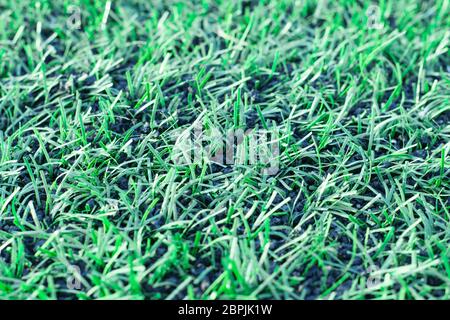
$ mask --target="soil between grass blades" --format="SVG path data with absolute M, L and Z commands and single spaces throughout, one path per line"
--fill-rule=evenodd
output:
M 43 2 L 22 1 L 15 3 L 0 0 L 0 243 L 0 299 L 223 299 L 448 299 L 450 294 L 449 238 L 450 198 L 449 7 L 448 1 L 386 1 L 379 5 L 381 29 L 369 28 L 368 1 L 281 1 L 274 3 L 267 1 L 105 1 Z M 206 161 L 190 164 L 173 162 L 177 136 L 198 121 L 206 132 L 213 127 L 224 134 L 236 129 L 277 131 L 279 151 L 275 175 L 264 174 L 264 162 L 220 165 Z M 79 13 L 80 29 L 73 28 Z

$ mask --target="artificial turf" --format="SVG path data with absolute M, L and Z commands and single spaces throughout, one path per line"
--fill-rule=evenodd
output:
M 448 299 L 450 295 L 450 139 L 450 60 L 448 49 L 450 34 L 449 0 L 424 1 L 388 0 L 378 2 L 341 0 L 295 1 L 210 1 L 60 1 L 0 0 L 0 299 Z M 187 155 L 217 140 L 206 134 L 214 131 L 224 138 L 237 130 L 267 131 L 266 140 L 278 147 L 270 162 L 245 156 L 265 144 L 239 141 L 231 161 L 216 161 L 203 152 L 193 161 L 180 161 L 180 135 L 194 140 Z M 194 130 L 198 126 L 207 138 L 198 143 Z M 266 169 L 275 162 L 275 171 Z

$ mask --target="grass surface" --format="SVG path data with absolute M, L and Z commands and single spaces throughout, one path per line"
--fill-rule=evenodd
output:
M 94 299 L 98 298 L 167 299 L 269 298 L 274 299 L 446 299 L 450 298 L 450 112 L 449 1 L 380 1 L 380 20 L 372 24 L 376 12 L 369 1 L 56 1 L 0 0 L 0 297 L 4 299 Z M 276 132 L 278 171 L 267 175 L 264 162 L 219 165 L 206 158 L 187 164 L 172 161 L 180 132 L 189 132 L 194 124 L 223 133 L 241 128 Z

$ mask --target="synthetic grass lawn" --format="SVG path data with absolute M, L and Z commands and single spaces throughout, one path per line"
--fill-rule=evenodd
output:
M 56 1 L 0 0 L 0 299 L 95 299 L 99 298 L 160 299 L 267 299 L 448 299 L 450 295 L 450 158 L 449 1 L 382 1 L 378 3 L 366 1 Z M 180 132 L 188 132 L 198 123 L 206 133 L 211 128 L 223 133 L 238 129 L 268 130 L 277 134 L 271 141 L 279 146 L 276 172 L 266 172 L 267 161 L 237 161 L 220 166 L 208 157 L 192 162 L 173 161 Z

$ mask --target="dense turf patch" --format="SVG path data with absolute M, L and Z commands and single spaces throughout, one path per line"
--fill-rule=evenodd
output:
M 427 298 L 448 299 L 450 295 L 450 159 L 449 1 L 383 1 L 378 4 L 365 1 L 20 1 L 0 0 L 0 295 L 1 299 L 93 298 L 172 298 L 374 299 Z

